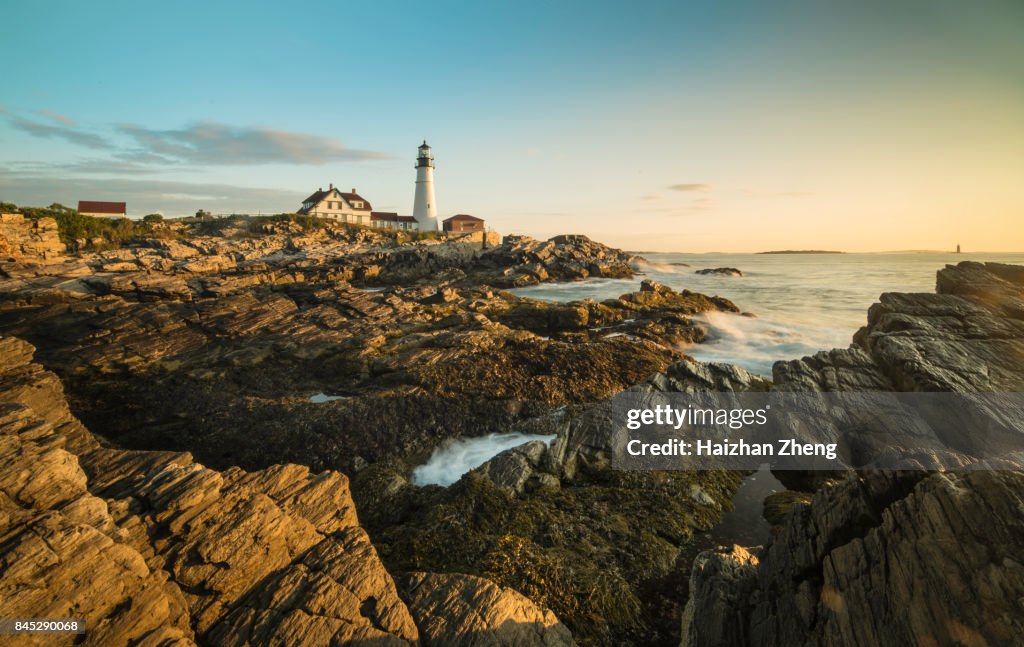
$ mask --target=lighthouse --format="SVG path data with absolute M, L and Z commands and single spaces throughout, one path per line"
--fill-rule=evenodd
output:
M 436 203 L 433 180 L 434 160 L 431 148 L 425 141 L 418 149 L 418 154 L 415 167 L 417 171 L 413 215 L 417 223 L 418 229 L 422 231 L 437 231 L 438 227 Z

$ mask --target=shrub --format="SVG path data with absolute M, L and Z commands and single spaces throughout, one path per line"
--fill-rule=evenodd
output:
M 325 219 L 314 216 L 297 214 L 292 213 L 290 214 L 279 214 L 268 216 L 260 216 L 250 217 L 249 222 L 250 231 L 259 232 L 263 225 L 273 223 L 294 223 L 300 226 L 303 231 L 310 231 L 323 228 L 327 225 Z
M 13 205 L 9 205 L 22 213 L 27 217 L 35 219 L 50 217 L 56 220 L 61 240 L 73 247 L 77 245 L 76 241 L 85 240 L 87 245 L 97 248 L 106 248 L 117 247 L 132 239 L 149 235 L 152 230 L 151 224 L 123 218 L 114 219 L 82 215 L 76 210 L 55 202 L 48 207 L 23 207 L 19 209 Z M 101 239 L 103 243 L 97 244 L 89 243 L 95 239 Z

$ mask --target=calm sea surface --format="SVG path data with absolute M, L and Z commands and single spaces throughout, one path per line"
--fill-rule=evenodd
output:
M 855 331 L 866 323 L 867 308 L 884 292 L 934 292 L 936 272 L 947 264 L 967 260 L 1024 264 L 1024 253 L 985 254 L 919 253 L 851 254 L 681 254 L 645 253 L 648 262 L 642 266 L 644 275 L 631 280 L 599 279 L 570 283 L 541 285 L 512 290 L 519 295 L 554 301 L 565 301 L 588 298 L 600 300 L 637 290 L 641 279 L 651 278 L 677 289 L 687 289 L 732 300 L 742 310 L 756 314 L 756 319 L 717 312 L 704 317 L 712 331 L 710 342 L 689 347 L 686 352 L 701 360 L 731 362 L 769 377 L 774 361 L 798 358 L 821 350 L 849 346 Z M 744 272 L 742 277 L 694 274 L 699 268 L 734 267 Z

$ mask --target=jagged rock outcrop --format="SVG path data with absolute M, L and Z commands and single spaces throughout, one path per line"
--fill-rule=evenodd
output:
M 1019 558 L 1024 547 L 1024 474 L 1017 472 L 981 472 L 932 474 L 871 472 L 819 492 L 810 506 L 798 508 L 761 555 L 738 562 L 734 554 L 703 554 L 691 573 L 691 605 L 686 616 L 700 619 L 684 624 L 683 645 L 929 645 L 1015 645 L 1024 629 L 1024 562 Z
M 515 494 L 522 494 L 532 482 L 533 487 L 559 487 L 560 483 L 556 469 L 554 474 L 545 470 L 554 467 L 550 462 L 547 443 L 536 440 L 502 452 L 477 468 L 479 474 L 496 485 Z
M 404 591 L 410 609 L 417 621 L 424 644 L 451 647 L 571 647 L 575 645 L 570 632 L 550 611 L 538 608 L 526 597 L 511 589 L 497 586 L 485 579 L 468 575 L 423 573 L 412 573 L 404 581 Z
M 777 363 L 773 369 L 775 387 L 796 390 L 877 390 L 970 392 L 977 391 L 1018 392 L 1024 390 L 1024 377 L 1019 360 L 1024 352 L 1024 280 L 1020 266 L 991 263 L 964 262 L 942 269 L 937 276 L 936 294 L 885 293 L 868 311 L 868 324 L 856 333 L 852 348 L 819 353 L 811 358 Z
M 20 214 L 0 213 L 0 263 L 14 262 L 23 263 L 50 263 L 62 261 L 66 249 L 59 236 L 57 222 L 52 218 L 28 219 Z
M 168 580 L 167 572 L 149 567 L 144 557 L 126 541 L 125 533 L 112 519 L 107 501 L 93 495 L 87 488 L 88 480 L 76 452 L 97 446 L 95 440 L 81 428 L 66 409 L 57 378 L 31 362 L 32 347 L 13 338 L 0 338 L 0 531 L 0 616 L 8 618 L 86 618 L 89 629 L 86 645 L 124 644 L 147 641 L 151 644 L 193 644 L 194 635 L 182 590 Z
M 610 468 L 613 448 L 613 433 L 617 426 L 610 423 L 613 408 L 608 401 L 586 407 L 570 416 L 564 409 L 517 426 L 517 430 L 529 433 L 552 434 L 556 436 L 549 446 L 541 441 L 535 441 L 502 452 L 479 467 L 475 473 L 507 491 L 517 494 L 541 488 L 558 489 L 563 479 L 572 481 L 581 471 Z M 705 391 L 723 392 L 768 391 L 770 382 L 735 365 L 718 363 L 706 363 L 684 360 L 672 364 L 662 372 L 656 373 L 627 391 L 639 391 L 691 393 Z M 719 505 L 713 499 L 710 504 Z
M 603 474 L 600 462 L 573 461 L 563 470 L 561 455 L 537 452 L 494 477 L 500 486 L 484 477 L 442 492 L 409 484 L 411 469 L 446 439 L 507 431 L 554 434 L 565 427 L 564 405 L 602 400 L 685 357 L 683 344 L 702 341 L 707 327 L 695 315 L 708 310 L 736 310 L 729 301 L 644 282 L 638 290 L 600 303 L 546 304 L 491 287 L 522 283 L 518 276 L 540 269 L 529 282 L 591 275 L 630 276 L 632 257 L 579 236 L 539 241 L 512 238 L 497 247 L 473 241 L 399 241 L 395 232 L 304 230 L 274 222 L 273 231 L 232 230 L 229 222 L 218 235 L 196 230 L 190 238 L 137 240 L 132 246 L 91 254 L 45 271 L 25 266 L 6 268 L 0 283 L 0 330 L 38 343 L 40 360 L 61 375 L 83 421 L 123 448 L 189 451 L 205 466 L 223 469 L 217 496 L 229 500 L 239 494 L 229 466 L 260 470 L 284 461 L 353 474 L 362 521 L 392 572 L 459 570 L 517 589 L 588 634 L 584 641 L 614 644 L 627 634 L 646 637 L 674 631 L 677 600 L 658 592 L 645 615 L 639 596 L 650 578 L 668 576 L 694 529 L 709 527 L 740 479 L 728 474 L 664 480 Z M 336 626 L 337 617 L 318 613 L 305 600 L 307 572 L 322 572 L 305 525 L 288 513 L 278 521 L 298 543 L 262 545 L 281 566 L 262 576 L 289 592 L 291 624 L 279 625 L 282 615 L 263 589 L 242 590 L 237 579 L 246 568 L 242 558 L 221 574 L 204 562 L 186 565 L 172 560 L 160 568 L 191 583 L 182 590 L 201 623 L 198 639 L 225 641 L 231 636 L 300 640 L 301 613 L 317 616 L 309 631 L 318 636 Z M 199 538 L 183 532 L 160 545 L 164 559 L 207 549 Z M 156 509 L 131 522 L 140 536 L 161 527 L 168 512 Z M 506 541 L 530 546 L 515 563 L 496 564 Z M 489 513 L 444 514 L 449 505 L 463 510 L 479 493 Z M 171 452 L 163 469 L 188 472 L 194 462 Z M 694 480 L 718 505 L 704 505 L 688 496 Z M 111 483 L 109 496 L 126 496 L 136 487 Z M 539 518 L 573 531 L 547 534 Z M 324 402 L 309 400 L 315 392 L 343 396 Z M 608 501 L 617 501 L 626 512 L 607 514 Z M 223 514 L 225 521 L 247 528 L 245 519 Z M 204 599 L 191 599 L 196 587 L 212 590 Z M 278 515 L 262 503 L 252 514 Z M 658 497 L 649 497 L 650 480 L 657 480 Z M 633 528 L 625 519 L 646 520 Z M 321 589 L 336 588 L 321 577 Z
M 683 611 L 681 634 L 683 638 L 681 647 L 744 645 L 748 642 L 747 627 L 735 614 L 735 609 L 746 604 L 756 587 L 756 569 L 758 562 L 756 555 L 744 547 L 735 545 L 728 548 L 706 551 L 698 555 L 692 564 L 690 579 L 690 601 Z
M 623 336 L 649 340 L 666 345 L 699 343 L 706 340 L 707 326 L 692 318 L 696 315 L 708 312 L 739 312 L 739 308 L 729 300 L 716 296 L 711 297 L 686 290 L 678 291 L 652 280 L 643 280 L 639 290 L 597 303 L 591 300 L 556 303 L 522 299 L 497 312 L 496 319 L 503 324 L 559 339 L 584 341 L 612 338 Z
M 546 407 L 607 397 L 685 357 L 681 344 L 702 341 L 708 329 L 695 315 L 708 310 L 736 310 L 731 302 L 644 281 L 638 291 L 600 302 L 547 303 L 484 287 L 427 286 L 370 291 L 342 281 L 265 282 L 262 274 L 220 273 L 198 277 L 162 271 L 77 275 L 58 272 L 0 281 L 0 329 L 38 343 L 43 361 L 60 372 L 79 398 L 81 416 L 90 424 L 101 424 L 113 440 L 138 448 L 159 447 L 193 451 L 206 465 L 258 467 L 285 459 L 324 468 L 348 469 L 357 455 L 367 460 L 426 451 L 447 437 L 483 433 L 486 417 L 506 431 L 510 424 L 543 412 L 528 403 L 541 403 Z M 333 415 L 301 405 L 302 395 L 320 392 L 363 396 L 332 405 Z M 340 439 L 327 431 L 339 425 L 350 430 Z M 300 439 L 295 433 L 312 429 Z
M 869 471 L 823 485 L 808 505 L 794 501 L 771 542 L 755 555 L 731 551 L 702 553 L 692 570 L 689 601 L 683 625 L 683 646 L 856 645 L 1018 645 L 1024 626 L 1024 473 L 1011 471 L 925 472 Z M 867 326 L 858 332 L 850 349 L 823 352 L 809 358 L 775 364 L 773 389 L 817 391 L 1022 391 L 1024 376 L 1020 360 L 1024 355 L 1024 267 L 966 262 L 939 271 L 936 294 L 886 294 L 870 309 Z M 790 475 L 777 475 L 794 486 L 819 485 L 833 474 Z
M 251 473 L 235 468 L 220 473 L 194 462 L 188 453 L 117 450 L 100 442 L 69 413 L 58 378 L 32 361 L 33 348 L 21 340 L 2 336 L 0 344 L 0 615 L 7 617 L 85 617 L 87 625 L 84 644 L 107 645 L 146 644 L 353 644 L 408 645 L 420 640 L 417 625 L 357 519 L 346 476 L 336 472 L 311 473 L 305 466 L 280 465 Z M 495 626 L 478 617 L 466 618 L 464 605 L 454 603 L 448 582 L 435 594 L 427 583 L 417 595 L 434 597 L 428 613 L 446 622 L 445 635 L 459 640 L 484 632 L 512 632 L 492 644 L 514 644 L 519 633 L 505 625 L 508 619 L 541 620 L 569 636 L 552 615 L 517 597 L 518 607 L 494 597 L 494 585 L 482 579 L 465 584 L 458 595 L 491 600 Z M 444 601 L 453 600 L 450 617 Z
M 608 247 L 581 235 L 560 235 L 544 241 L 539 241 L 527 236 L 506 236 L 501 245 L 489 250 L 478 258 L 466 272 L 477 282 L 487 275 L 486 282 L 497 287 L 511 288 L 551 281 L 581 280 L 589 277 L 628 278 L 633 276 L 638 258 L 620 250 Z
M 294 222 L 255 223 L 243 218 L 214 223 L 175 223 L 177 227 L 160 229 L 161 237 L 132 240 L 128 246 L 117 249 L 82 254 L 77 263 L 102 281 L 123 274 L 140 276 L 154 271 L 188 280 L 193 298 L 202 294 L 203 283 L 190 280 L 214 275 L 255 277 L 261 283 L 353 281 L 370 285 L 455 284 L 463 286 L 488 285 L 505 288 L 551 281 L 583 279 L 592 276 L 632 278 L 637 258 L 582 236 L 559 236 L 542 242 L 524 236 L 508 236 L 498 245 L 495 235 L 444 235 L 438 238 L 410 238 L 408 233 L 347 226 L 324 220 L 308 231 Z M 0 260 L 49 262 L 64 260 L 55 222 L 52 218 L 26 219 L 18 214 L 3 214 L 0 223 Z M 9 273 L 19 278 L 36 277 L 39 271 L 29 267 L 8 267 Z
M 730 267 L 720 267 L 716 268 L 706 268 L 694 271 L 696 274 L 705 275 L 715 275 L 735 277 L 739 277 L 743 276 L 742 271 L 736 268 Z

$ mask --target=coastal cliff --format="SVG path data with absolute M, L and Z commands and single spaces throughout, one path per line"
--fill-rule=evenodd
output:
M 699 555 L 690 578 L 690 597 L 682 628 L 682 646 L 801 645 L 1017 645 L 1024 630 L 1024 561 L 1024 473 L 988 471 L 942 473 L 872 471 L 829 481 L 807 503 L 793 506 L 766 547 L 731 547 Z M 849 347 L 775 365 L 774 387 L 790 390 L 993 391 L 1020 392 L 1024 386 L 1024 267 L 966 262 L 939 271 L 936 294 L 885 294 L 869 313 L 868 322 Z M 808 480 L 784 472 L 777 475 L 795 485 Z

